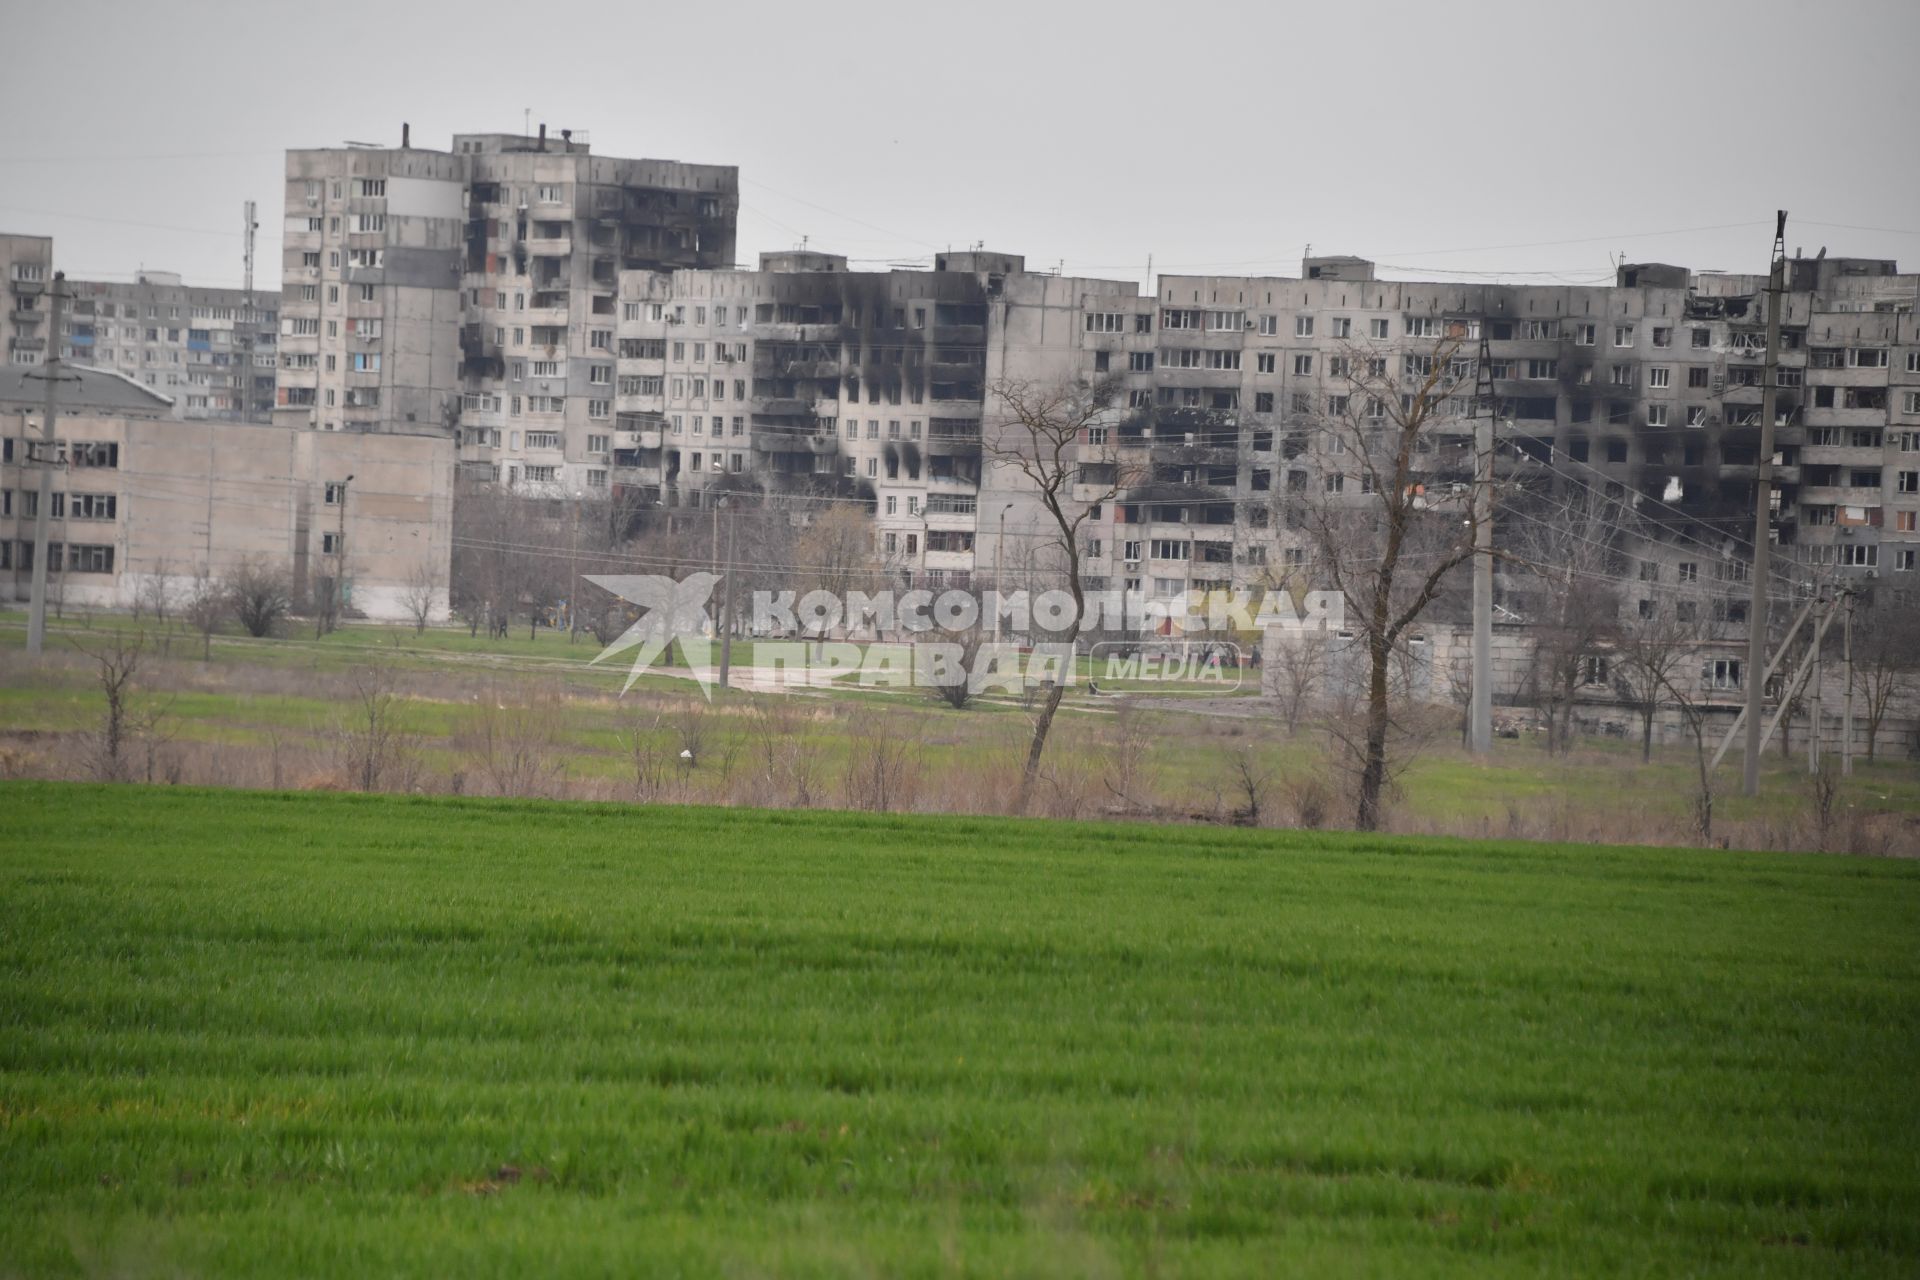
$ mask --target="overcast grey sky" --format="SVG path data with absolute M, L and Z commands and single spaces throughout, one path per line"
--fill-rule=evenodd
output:
M 568 4 L 541 2 L 246 4 L 0 0 L 7 140 L 0 147 L 0 229 L 55 235 L 58 267 L 80 277 L 126 275 L 143 266 L 181 271 L 193 283 L 238 284 L 242 201 L 261 202 L 260 283 L 277 282 L 283 149 L 362 140 L 397 146 L 402 119 L 418 145 L 446 148 L 454 131 L 517 130 L 526 118 L 589 133 L 595 152 L 739 165 L 741 173 L 740 261 L 800 239 L 876 266 L 978 241 L 1072 273 L 1141 279 L 1150 253 L 1156 270 L 1295 274 L 1303 248 L 1374 257 L 1392 277 L 1494 272 L 1582 281 L 1607 274 L 1610 254 L 1731 270 L 1764 271 L 1773 208 L 1790 209 L 1789 248 L 1895 257 L 1920 270 L 1920 0 L 1608 3 L 1140 4 Z

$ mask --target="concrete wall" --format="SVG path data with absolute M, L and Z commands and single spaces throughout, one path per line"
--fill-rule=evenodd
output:
M 52 574 L 52 589 L 63 604 L 125 609 L 156 576 L 183 594 L 200 571 L 221 577 L 249 559 L 287 568 L 300 598 L 318 574 L 331 574 L 331 558 L 322 551 L 324 536 L 341 530 L 340 507 L 327 503 L 327 485 L 354 476 L 347 488 L 345 562 L 349 612 L 389 621 L 409 617 L 406 598 L 421 574 L 433 592 L 435 617 L 445 616 L 451 544 L 452 444 L 445 437 L 305 432 L 261 424 L 156 420 L 80 414 L 59 418 L 58 440 L 117 444 L 117 467 L 61 467 L 54 476 L 53 491 L 67 495 L 67 515 L 51 523 L 50 542 L 113 548 L 111 571 Z M 39 468 L 25 464 L 25 438 L 38 435 L 37 416 L 14 411 L 0 417 L 0 436 L 13 438 L 12 462 L 0 467 L 0 490 L 12 491 L 0 527 L 0 540 L 9 544 L 0 578 L 0 599 L 25 600 L 31 583 L 21 548 L 35 537 L 24 493 L 37 488 Z M 114 494 L 117 508 L 110 521 L 73 518 L 72 494 Z

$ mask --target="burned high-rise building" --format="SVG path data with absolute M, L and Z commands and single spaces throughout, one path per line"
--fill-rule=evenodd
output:
M 550 136 L 544 126 L 537 135 L 457 134 L 449 151 L 361 146 L 288 152 L 279 411 L 321 430 L 436 431 L 455 435 L 462 464 L 561 488 L 582 486 L 612 427 L 613 332 L 620 270 L 731 266 L 737 210 L 737 171 L 732 167 L 599 157 L 568 130 Z
M 1628 580 L 1723 581 L 1730 600 L 1744 591 L 1754 515 L 1765 341 L 1765 280 L 1654 264 L 1621 266 L 1612 286 L 1512 286 L 1380 280 L 1362 258 L 1308 259 L 1299 278 L 1161 276 L 1153 298 L 1090 291 L 1062 300 L 1070 282 L 1039 279 L 1011 285 L 1000 321 L 1022 340 L 988 347 L 1005 354 L 991 374 L 1042 380 L 1109 377 L 1117 382 L 1113 440 L 1138 460 L 1138 481 L 1085 526 L 1088 570 L 1103 584 L 1159 596 L 1270 581 L 1309 559 L 1306 537 L 1273 517 L 1288 493 L 1359 491 L 1364 478 L 1326 426 L 1351 415 L 1386 419 L 1381 377 L 1406 394 L 1443 351 L 1450 402 L 1437 417 L 1436 437 L 1466 447 L 1484 337 L 1505 480 L 1517 505 L 1593 492 L 1623 502 L 1645 535 L 1619 569 Z M 1811 578 L 1889 579 L 1895 591 L 1920 588 L 1920 341 L 1914 311 L 1920 279 L 1881 259 L 1793 259 L 1783 313 L 1774 452 L 1774 540 Z M 999 523 L 981 528 L 981 564 L 1010 563 L 1037 520 L 1018 484 L 982 494 L 982 506 L 1014 508 L 1006 549 L 993 546 Z M 1078 323 L 1039 322 L 1046 307 L 1076 311 Z

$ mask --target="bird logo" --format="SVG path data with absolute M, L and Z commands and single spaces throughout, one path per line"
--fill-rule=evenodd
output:
M 707 572 L 693 572 L 678 582 L 664 575 L 585 575 L 587 581 L 642 609 L 641 616 L 597 655 L 590 666 L 637 647 L 622 694 L 677 640 L 691 671 L 709 701 L 711 681 L 708 602 L 720 576 Z

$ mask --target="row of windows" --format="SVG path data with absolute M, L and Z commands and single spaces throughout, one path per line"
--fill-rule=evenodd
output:
M 48 572 L 56 573 L 112 574 L 115 567 L 115 549 L 112 545 L 74 544 L 48 541 Z M 0 570 L 15 569 L 24 573 L 32 570 L 34 562 L 34 542 L 26 540 L 0 542 Z
M 1563 331 L 1558 320 L 1485 321 L 1486 336 L 1492 341 L 1560 340 L 1563 336 L 1580 346 L 1598 346 L 1603 327 L 1595 322 L 1569 323 Z M 1261 336 L 1278 336 L 1279 316 L 1260 314 L 1253 323 L 1245 320 L 1245 312 L 1166 309 L 1160 313 L 1163 329 L 1227 332 L 1255 329 Z M 1482 335 L 1483 321 L 1407 316 L 1403 318 L 1403 337 L 1420 338 L 1450 337 L 1477 342 Z M 1813 367 L 1888 368 L 1889 352 L 1884 348 L 1847 348 L 1812 352 Z M 1128 330 L 1123 313 L 1090 313 L 1085 317 L 1087 333 L 1120 333 Z M 1621 349 L 1636 347 L 1641 326 L 1629 323 L 1610 326 L 1611 346 Z M 1647 325 L 1653 349 L 1669 349 L 1675 345 L 1675 326 Z M 1346 340 L 1353 336 L 1352 317 L 1329 317 L 1325 336 Z M 1733 349 L 1758 351 L 1764 349 L 1764 334 L 1742 332 L 1731 335 Z M 1377 317 L 1368 319 L 1367 337 L 1375 341 L 1391 338 L 1391 319 Z M 1294 337 L 1315 337 L 1316 316 L 1301 314 L 1294 317 Z M 1711 347 L 1711 329 L 1690 326 L 1687 344 L 1697 350 Z M 1151 332 L 1151 315 L 1134 315 L 1134 333 Z M 1908 372 L 1920 372 L 1920 352 L 1908 352 L 1906 362 Z M 1785 333 L 1782 344 L 1789 349 L 1799 346 L 1799 334 Z
M 49 513 L 50 519 L 87 520 L 107 522 L 117 519 L 117 494 L 55 492 L 50 493 Z M 37 519 L 39 495 L 37 489 L 21 489 L 16 503 L 15 490 L 0 490 L 0 517 L 13 517 L 17 511 L 21 518 Z
M 356 248 L 347 251 L 347 264 L 354 268 L 381 268 L 384 264 L 384 248 Z M 321 265 L 322 251 L 302 251 L 301 266 L 307 269 L 318 269 Z M 330 269 L 338 269 L 341 265 L 341 254 L 339 250 L 327 251 L 327 264 Z

